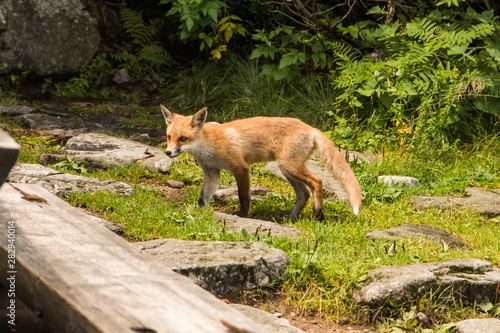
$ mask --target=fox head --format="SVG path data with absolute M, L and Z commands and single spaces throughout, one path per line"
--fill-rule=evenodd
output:
M 189 151 L 198 138 L 199 132 L 205 123 L 207 115 L 207 107 L 202 108 L 195 114 L 191 116 L 183 116 L 172 112 L 162 105 L 161 104 L 161 109 L 167 125 L 166 135 L 167 133 L 167 141 L 168 145 L 166 151 L 166 155 L 172 158 Z

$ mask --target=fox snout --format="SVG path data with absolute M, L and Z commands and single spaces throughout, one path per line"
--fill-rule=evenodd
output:
M 173 158 L 181 154 L 180 149 L 176 149 L 174 150 L 167 149 L 165 152 L 167 156 L 170 156 L 168 157 Z

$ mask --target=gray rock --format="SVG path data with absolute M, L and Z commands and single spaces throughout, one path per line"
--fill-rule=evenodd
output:
M 175 271 L 189 277 L 198 285 L 218 296 L 222 296 L 232 292 L 251 289 L 268 285 L 276 280 L 283 280 L 285 271 L 290 262 L 288 256 L 281 250 L 272 248 L 265 244 L 257 242 L 187 241 L 172 239 L 160 239 L 150 241 L 133 243 L 134 245 L 147 255 L 161 262 Z
M 449 196 L 443 197 L 431 197 L 417 196 L 411 198 L 411 202 L 414 207 L 418 209 L 426 209 L 430 207 L 436 207 L 443 210 L 450 209 L 456 209 L 469 208 L 479 212 L 487 217 L 500 216 L 500 189 L 490 190 L 492 191 L 475 188 L 467 188 L 466 191 L 467 197 L 453 197 Z
M 390 186 L 397 185 L 403 185 L 410 188 L 412 187 L 419 186 L 420 184 L 418 179 L 412 177 L 402 176 L 379 176 L 378 175 L 377 180 L 382 182 Z
M 107 180 L 62 173 L 50 168 L 45 167 L 39 164 L 21 164 L 23 165 L 13 167 L 8 178 L 8 182 L 15 183 L 38 184 L 52 193 L 63 197 L 71 193 L 79 193 L 99 191 L 109 191 L 122 196 L 128 196 L 133 195 L 134 189 L 129 185 L 122 182 L 111 180 Z
M 128 72 L 125 68 L 122 68 L 114 75 L 112 81 L 119 85 L 125 83 L 127 83 L 131 81 L 131 78 Z
M 68 130 L 78 128 L 86 128 L 87 124 L 83 120 L 77 119 L 69 119 L 65 117 L 59 117 L 41 113 L 32 113 L 28 114 L 24 114 L 14 118 L 19 121 L 23 127 L 30 128 L 49 129 L 47 130 L 56 129 L 64 129 Z M 104 129 L 101 125 L 98 129 Z
M 255 219 L 239 217 L 240 216 L 226 214 L 218 212 L 214 212 L 214 218 L 224 223 L 229 229 L 239 233 L 243 228 L 249 233 L 253 235 L 257 234 L 274 236 L 293 237 L 298 237 L 301 235 L 305 234 L 305 231 L 287 225 L 283 225 L 278 223 Z
M 88 162 L 89 166 L 96 168 L 105 169 L 112 167 L 122 167 L 137 164 L 149 170 L 158 170 L 159 172 L 166 173 L 170 170 L 171 165 L 177 161 L 176 159 L 171 159 L 166 156 L 163 150 L 137 142 L 125 139 L 119 138 L 97 133 L 85 133 L 69 139 L 62 151 L 65 155 L 59 154 L 41 154 L 40 159 L 45 163 L 55 163 L 60 160 L 69 156 L 78 162 Z
M 237 202 L 239 201 L 237 185 L 220 185 L 214 193 L 213 198 L 216 202 L 223 204 L 227 204 L 232 201 Z M 250 190 L 251 194 L 251 199 L 258 201 L 264 201 L 266 195 L 270 191 L 262 187 L 256 186 L 252 186 Z
M 314 174 L 322 179 L 323 183 L 323 194 L 325 195 L 325 199 L 330 200 L 336 199 L 342 201 L 348 205 L 349 203 L 347 195 L 343 189 L 339 181 L 336 180 L 328 170 L 326 170 L 323 164 L 317 161 L 312 160 L 308 160 L 306 163 L 307 168 Z M 266 164 L 264 168 L 265 172 L 276 176 L 286 181 L 286 179 L 279 168 L 278 163 L 275 161 Z
M 497 296 L 497 287 L 500 283 L 500 269 L 485 261 L 477 259 L 460 259 L 450 261 L 430 263 L 380 267 L 368 272 L 366 279 L 360 283 L 359 289 L 352 295 L 358 304 L 379 305 L 388 300 L 397 304 L 401 304 L 425 295 L 430 292 L 438 292 L 436 299 L 444 303 L 454 300 L 467 301 L 471 304 L 475 302 L 480 303 L 487 297 L 494 300 Z
M 408 224 L 406 223 L 399 226 L 382 230 L 374 230 L 364 235 L 371 240 L 381 239 L 389 241 L 393 241 L 405 238 L 416 237 L 422 237 L 446 246 L 453 249 L 467 249 L 468 247 L 465 240 L 454 236 L 453 234 L 446 230 L 438 227 L 422 224 Z
M 490 318 L 486 318 L 484 319 L 471 319 L 460 322 L 456 324 L 455 329 L 455 333 L 500 333 L 500 319 Z
M 24 106 L 12 105 L 8 106 L 0 105 L 0 113 L 1 115 L 12 116 L 12 117 L 32 113 L 33 111 L 32 107 Z
M 167 186 L 175 189 L 179 189 L 185 186 L 185 183 L 180 181 L 170 180 L 166 182 L 166 184 Z
M 58 74 L 74 74 L 79 72 L 90 63 L 99 46 L 100 38 L 97 26 L 97 22 L 84 8 L 80 0 L 56 0 L 52 1 L 34 0 L 2 0 L 0 4 L 0 46 L 0 66 L 2 73 L 8 73 L 20 71 L 29 71 L 33 74 L 44 76 Z
M 254 321 L 266 331 L 270 333 L 299 333 L 303 331 L 296 327 L 290 324 L 288 320 L 276 316 L 267 312 L 248 306 L 237 304 L 231 304 L 230 306 L 235 309 L 242 313 L 246 316 Z

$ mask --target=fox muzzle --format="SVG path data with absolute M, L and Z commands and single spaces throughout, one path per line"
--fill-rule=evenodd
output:
M 171 158 L 175 157 L 181 154 L 180 149 L 171 150 L 167 149 L 165 152 L 167 156 L 169 156 Z

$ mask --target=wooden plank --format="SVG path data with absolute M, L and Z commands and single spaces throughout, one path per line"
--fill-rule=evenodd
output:
M 6 179 L 11 169 L 15 164 L 18 156 L 20 147 L 19 144 L 0 128 L 0 188 Z
M 188 279 L 145 256 L 121 238 L 95 222 L 83 212 L 76 209 L 37 185 L 6 183 L 0 191 L 0 282 L 9 288 L 7 277 L 15 275 L 15 292 L 25 304 L 41 316 L 50 328 L 57 332 L 204 332 L 262 332 L 262 329 L 245 316 L 226 305 Z M 8 230 L 9 225 L 15 225 L 15 267 L 9 267 L 7 256 L 10 235 L 13 229 Z M 23 198 L 26 194 L 39 197 L 29 200 Z

